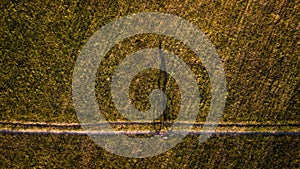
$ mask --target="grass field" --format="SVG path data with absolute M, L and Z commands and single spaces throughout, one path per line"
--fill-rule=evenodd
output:
M 140 12 L 162 12 L 180 16 L 200 28 L 214 45 L 222 61 L 225 70 L 228 94 L 225 109 L 223 114 L 222 123 L 236 123 L 299 124 L 300 100 L 299 88 L 300 80 L 299 33 L 300 35 L 299 1 L 252 0 L 244 1 L 213 0 L 205 1 L 198 0 L 170 1 L 96 1 L 52 1 L 46 0 L 42 2 L 26 1 L 12 1 L 2 0 L 0 4 L 1 23 L 0 68 L 0 121 L 13 122 L 78 123 L 72 100 L 72 75 L 76 60 L 84 44 L 95 31 L 106 24 L 123 16 Z M 202 145 L 197 142 L 197 136 L 187 136 L 182 142 L 169 151 L 158 156 L 142 159 L 132 159 L 111 154 L 95 144 L 85 135 L 0 134 L 0 165 L 4 168 L 79 168 L 175 168 L 299 168 L 299 135 L 282 135 L 278 136 L 266 135 L 215 135 Z M 202 97 L 197 122 L 203 122 L 208 112 L 210 104 L 210 85 L 207 73 L 201 62 L 189 48 L 180 42 L 168 37 L 151 34 L 134 36 L 124 40 L 112 48 L 99 68 L 96 81 L 96 90 L 99 106 L 108 121 L 126 121 L 117 111 L 110 97 L 110 83 L 111 76 L 118 63 L 129 54 L 141 49 L 160 46 L 174 53 L 187 63 L 195 74 Z M 133 102 L 138 110 L 145 110 L 149 108 L 148 94 L 154 89 L 166 87 L 168 101 L 167 120 L 175 121 L 180 95 L 176 81 L 162 72 L 147 70 L 136 76 L 130 90 Z M 284 131 L 299 131 L 299 127 L 285 127 Z M 162 78 L 167 78 L 167 84 L 156 83 Z M 281 130 L 275 127 L 271 130 Z

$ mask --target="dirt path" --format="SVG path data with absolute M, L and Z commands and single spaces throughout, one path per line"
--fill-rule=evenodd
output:
M 96 135 L 105 135 L 128 134 L 156 134 L 158 133 L 153 131 L 147 130 L 136 130 L 136 126 L 150 125 L 154 123 L 150 122 L 127 122 L 123 121 L 92 124 L 65 123 L 57 123 L 35 122 L 26 122 L 15 121 L 11 122 L 0 122 L 0 133 L 2 134 L 6 133 L 15 134 L 64 134 L 85 135 L 89 134 Z M 268 135 L 300 135 L 300 124 L 284 124 L 250 123 L 219 123 L 216 131 L 202 132 L 201 127 L 206 123 L 200 123 L 180 122 L 179 125 L 193 125 L 193 128 L 190 130 L 176 131 L 169 133 L 161 131 L 158 135 L 175 134 L 185 134 L 187 133 L 196 135 L 205 134 L 228 135 L 251 135 L 255 134 Z M 99 126 L 107 124 L 118 126 L 129 127 L 125 130 L 107 131 L 87 131 L 82 129 L 82 126 Z M 205 124 L 208 125 L 216 125 L 218 124 Z

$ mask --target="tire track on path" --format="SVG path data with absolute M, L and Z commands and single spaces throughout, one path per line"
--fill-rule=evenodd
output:
M 86 131 L 81 128 L 84 127 L 95 127 L 108 124 L 111 125 L 127 126 L 134 125 L 153 125 L 153 122 L 148 121 L 138 122 L 128 122 L 124 121 L 110 122 L 91 124 L 65 123 L 57 123 L 35 122 L 19 122 L 21 121 L 8 122 L 0 121 L 0 134 L 55 134 L 62 135 L 60 134 L 75 135 L 85 135 L 89 134 L 94 135 L 110 135 L 123 134 L 136 135 L 147 134 L 154 135 L 158 133 L 153 131 L 147 130 L 128 130 L 122 131 L 118 130 L 114 131 Z M 165 132 L 163 131 L 159 132 L 159 135 L 175 134 L 183 134 L 188 133 L 194 135 L 206 134 L 225 135 L 290 135 L 300 135 L 300 124 L 279 124 L 257 123 L 222 123 L 218 124 L 207 124 L 210 125 L 218 125 L 217 131 L 208 132 L 204 132 L 200 130 L 195 129 L 187 131 L 175 131 Z M 202 127 L 205 123 L 180 122 L 179 125 L 192 125 L 195 127 Z M 278 130 L 281 128 L 288 128 L 288 130 Z M 164 122 L 164 124 L 173 124 L 170 122 Z

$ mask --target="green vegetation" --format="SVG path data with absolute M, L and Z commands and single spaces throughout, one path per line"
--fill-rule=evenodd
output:
M 6 168 L 17 168 L 23 166 L 41 168 L 100 168 L 100 166 L 107 168 L 205 168 L 260 168 L 296 168 L 299 158 L 297 155 L 299 148 L 299 137 L 281 136 L 215 136 L 211 138 L 205 144 L 199 144 L 196 136 L 188 136 L 179 144 L 169 151 L 158 156 L 140 159 L 127 158 L 114 155 L 97 146 L 86 136 L 81 136 L 63 135 L 58 136 L 50 135 L 0 135 L 1 141 L 0 147 L 1 151 L 0 164 Z
M 118 1 L 114 0 L 68 1 L 54 1 L 46 0 L 42 2 L 26 1 L 14 1 L 2 0 L 0 4 L 1 23 L 0 36 L 1 40 L 0 49 L 0 121 L 26 121 L 78 123 L 72 100 L 72 75 L 74 66 L 81 49 L 90 36 L 102 26 L 120 17 L 139 12 L 162 12 L 177 15 L 189 21 L 200 28 L 212 42 L 221 58 L 226 74 L 228 97 L 222 120 L 224 122 L 244 122 L 284 124 L 299 123 L 300 102 L 299 89 L 300 79 L 299 34 L 300 30 L 299 11 L 299 0 L 291 1 L 260 0 L 236 1 L 215 0 L 205 1 L 198 0 L 172 1 Z M 93 167 L 106 166 L 106 168 L 126 167 L 153 168 L 178 168 L 219 167 L 238 168 L 294 168 L 299 162 L 299 136 L 214 136 L 203 144 L 198 144 L 196 136 L 189 136 L 180 144 L 160 156 L 142 159 L 132 159 L 120 157 L 109 153 L 97 146 L 87 136 L 55 135 L 14 135 L 2 134 L 0 144 L 0 166 L 22 168 L 26 166 L 38 167 Z M 190 49 L 179 42 L 169 37 L 148 34 L 131 37 L 117 44 L 107 55 L 103 63 L 99 65 L 96 89 L 99 106 L 109 120 L 124 120 L 113 105 L 109 91 L 109 80 L 118 63 L 127 55 L 140 49 L 159 46 L 173 52 L 184 60 L 195 74 L 202 97 L 198 121 L 204 121 L 210 105 L 210 84 L 205 69 Z M 175 81 L 169 76 L 162 76 L 163 72 L 155 70 L 146 70 L 135 77 L 130 90 L 135 107 L 142 110 L 149 108 L 148 95 L 154 88 L 164 88 L 158 82 L 160 78 L 167 77 L 166 92 L 169 99 L 168 104 L 169 120 L 174 120 L 177 114 L 180 93 Z

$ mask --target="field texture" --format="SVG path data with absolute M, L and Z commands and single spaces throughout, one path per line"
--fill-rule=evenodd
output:
M 1 22 L 0 37 L 0 123 L 0 163 L 3 168 L 171 168 L 299 168 L 300 159 L 299 155 L 300 93 L 300 59 L 299 55 L 300 19 L 300 0 L 291 1 L 287 0 L 249 0 L 245 1 L 227 0 L 142 1 L 93 0 L 89 1 L 15 1 L 1 0 L 0 5 Z M 299 134 L 216 134 L 202 144 L 198 144 L 197 135 L 189 135 L 179 144 L 169 151 L 158 156 L 140 159 L 121 157 L 110 153 L 95 144 L 88 136 L 80 134 L 28 134 L 4 133 L 6 129 L 12 130 L 26 128 L 22 123 L 78 124 L 72 98 L 72 76 L 76 60 L 83 46 L 93 34 L 101 27 L 123 16 L 141 12 L 161 12 L 176 15 L 187 20 L 202 30 L 215 47 L 220 57 L 225 70 L 228 94 L 221 124 L 271 124 L 276 126 L 264 126 L 239 128 L 235 126 L 221 126 L 218 131 L 275 131 L 294 132 Z M 197 78 L 201 100 L 197 122 L 203 124 L 209 110 L 211 88 L 206 69 L 190 48 L 170 37 L 151 34 L 144 34 L 128 38 L 114 46 L 109 52 L 99 67 L 96 79 L 96 95 L 99 106 L 108 121 L 127 121 L 117 110 L 112 101 L 110 90 L 111 77 L 121 60 L 133 52 L 146 48 L 155 47 L 171 51 L 182 59 L 190 68 Z M 168 100 L 164 114 L 155 120 L 158 125 L 147 125 L 115 126 L 115 130 L 142 130 L 146 129 L 151 131 L 166 130 L 169 126 L 162 122 L 174 123 L 180 108 L 180 91 L 176 82 L 170 75 L 162 71 L 149 69 L 139 73 L 133 80 L 130 87 L 130 96 L 135 107 L 139 110 L 144 111 L 150 108 L 148 97 L 152 89 L 160 89 L 166 92 Z M 43 127 L 49 130 L 56 127 L 36 125 L 31 130 Z M 80 130 L 80 127 L 76 127 L 71 130 Z

